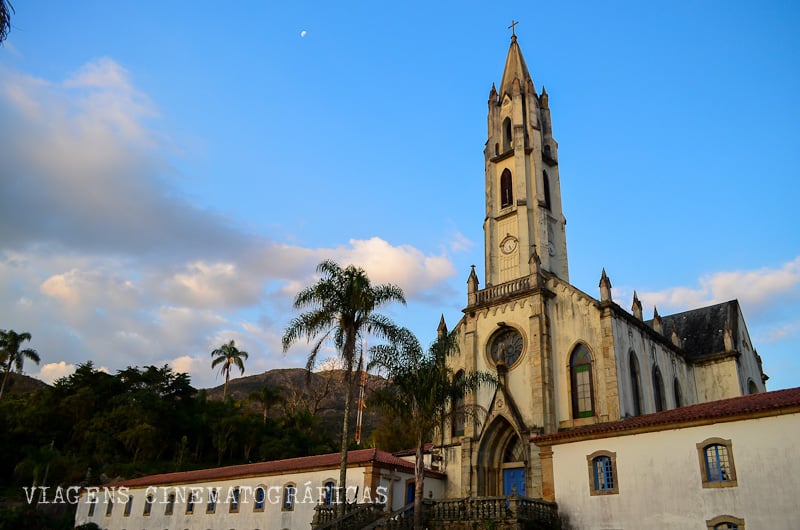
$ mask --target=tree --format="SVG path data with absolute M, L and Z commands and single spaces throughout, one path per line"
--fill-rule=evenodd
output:
M 249 398 L 260 403 L 263 414 L 263 424 L 266 425 L 268 410 L 273 406 L 283 401 L 282 388 L 275 386 L 264 385 L 256 392 L 251 392 Z
M 404 328 L 395 333 L 389 344 L 373 346 L 370 350 L 372 357 L 369 368 L 378 368 L 387 376 L 391 384 L 373 394 L 373 401 L 392 415 L 405 421 L 414 437 L 416 445 L 415 475 L 414 528 L 422 528 L 422 503 L 424 491 L 424 444 L 433 440 L 437 431 L 441 433 L 457 414 L 470 414 L 470 410 L 455 406 L 463 401 L 465 395 L 476 390 L 483 384 L 496 384 L 496 378 L 488 372 L 472 372 L 456 378 L 447 364 L 447 358 L 458 351 L 457 336 L 442 328 L 436 341 L 425 352 L 413 333 Z
M 245 370 L 244 365 L 244 360 L 248 359 L 249 354 L 236 348 L 234 339 L 212 351 L 211 355 L 213 359 L 212 364 L 212 370 L 221 364 L 220 373 L 225 373 L 225 382 L 223 395 L 223 399 L 226 397 L 231 369 L 234 364 L 240 369 L 240 374 L 243 374 Z
M 0 45 L 6 39 L 11 28 L 11 22 L 10 24 L 11 15 L 14 11 L 14 9 L 10 2 L 6 0 L 0 0 Z
M 318 265 L 317 271 L 322 277 L 314 284 L 300 291 L 294 299 L 294 309 L 310 309 L 291 320 L 282 338 L 284 353 L 295 342 L 304 336 L 309 341 L 316 340 L 308 356 L 306 368 L 310 373 L 322 347 L 328 340 L 332 340 L 342 362 L 346 389 L 341 439 L 341 454 L 340 475 L 338 487 L 340 494 L 339 499 L 343 499 L 346 485 L 347 457 L 353 374 L 359 358 L 357 354 L 363 338 L 369 333 L 381 338 L 388 338 L 398 329 L 390 319 L 375 312 L 379 307 L 392 302 L 406 303 L 401 287 L 391 284 L 372 285 L 365 271 L 358 267 L 350 265 L 343 269 L 335 261 L 327 260 Z M 339 515 L 343 514 L 344 504 L 339 506 Z
M 31 340 L 31 334 L 27 332 L 17 333 L 12 330 L 0 330 L 0 361 L 2 361 L 5 373 L 0 388 L 0 400 L 2 398 L 9 374 L 13 367 L 17 372 L 21 372 L 26 358 L 38 364 L 40 360 L 38 353 L 33 349 L 26 349 L 20 350 L 23 342 Z

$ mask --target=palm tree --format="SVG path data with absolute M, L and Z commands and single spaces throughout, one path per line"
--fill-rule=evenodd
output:
M 346 485 L 347 455 L 349 435 L 349 420 L 352 396 L 352 384 L 355 365 L 360 357 L 356 351 L 366 334 L 370 333 L 380 338 L 387 338 L 397 330 L 395 324 L 388 318 L 375 312 L 378 307 L 393 302 L 406 303 L 401 287 L 391 284 L 372 285 L 365 271 L 358 267 L 350 265 L 343 269 L 335 261 L 327 260 L 318 265 L 317 272 L 322 276 L 316 283 L 300 291 L 294 299 L 294 309 L 310 309 L 291 320 L 282 338 L 284 352 L 301 337 L 315 341 L 307 360 L 306 369 L 310 372 L 323 345 L 331 338 L 341 360 L 346 387 L 341 440 L 341 459 L 338 489 L 342 500 Z M 338 514 L 343 515 L 344 505 L 340 504 Z
M 456 378 L 447 364 L 447 358 L 458 351 L 457 337 L 455 333 L 447 333 L 446 328 L 441 329 L 437 340 L 425 352 L 413 333 L 404 328 L 393 336 L 390 344 L 378 345 L 370 349 L 372 357 L 370 368 L 377 368 L 386 375 L 392 384 L 376 392 L 372 401 L 395 417 L 402 419 L 409 425 L 416 442 L 414 516 L 414 528 L 422 528 L 422 505 L 424 490 L 424 444 L 432 440 L 437 432 L 442 433 L 456 415 L 471 414 L 470 410 L 457 406 L 464 401 L 465 395 L 476 390 L 483 384 L 497 384 L 495 375 L 485 372 L 472 372 Z
M 33 349 L 26 349 L 20 350 L 23 342 L 31 340 L 31 334 L 27 332 L 17 333 L 12 330 L 0 330 L 0 360 L 5 372 L 0 390 L 0 399 L 2 399 L 3 393 L 12 367 L 18 372 L 22 371 L 24 361 L 27 357 L 38 365 L 40 361 L 38 353 Z
M 8 0 L 0 0 L 0 45 L 6 38 L 11 28 L 11 14 L 14 13 L 14 8 Z
M 260 403 L 262 408 L 263 416 L 263 424 L 266 425 L 267 415 L 269 409 L 273 406 L 283 401 L 282 389 L 277 386 L 271 386 L 265 385 L 260 388 L 259 391 L 253 392 L 249 395 L 249 398 Z
M 225 373 L 225 382 L 223 396 L 223 400 L 226 396 L 231 370 L 234 364 L 240 369 L 240 374 L 243 374 L 245 370 L 244 365 L 244 360 L 248 359 L 249 354 L 236 348 L 234 339 L 212 351 L 211 355 L 213 359 L 212 364 L 212 370 L 221 364 L 220 373 Z

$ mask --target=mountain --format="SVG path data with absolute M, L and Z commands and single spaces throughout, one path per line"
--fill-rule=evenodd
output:
M 22 374 L 11 372 L 6 383 L 4 393 L 8 395 L 23 394 L 31 393 L 42 387 L 48 386 L 46 383 L 38 379 Z M 5 375 L 4 373 L 0 373 L 0 380 Z
M 275 407 L 270 414 L 289 414 L 306 409 L 313 415 L 319 417 L 321 426 L 325 429 L 336 439 L 340 433 L 344 408 L 344 393 L 345 389 L 344 374 L 343 370 L 332 370 L 321 372 L 309 372 L 303 368 L 272 369 L 260 374 L 230 379 L 227 394 L 237 400 L 246 400 L 253 393 L 257 392 L 264 386 L 279 387 L 285 403 Z M 378 422 L 380 412 L 376 407 L 364 409 L 362 423 L 363 439 L 367 439 Z M 366 398 L 375 390 L 387 384 L 385 379 L 377 375 L 367 374 L 365 389 Z M 354 430 L 357 411 L 358 395 L 358 377 L 356 377 L 353 393 L 351 425 Z M 209 399 L 222 399 L 224 385 L 205 390 Z M 259 407 L 258 401 L 253 400 L 252 407 Z

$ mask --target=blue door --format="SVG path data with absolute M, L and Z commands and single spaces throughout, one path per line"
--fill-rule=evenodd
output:
M 406 486 L 406 504 L 409 504 L 414 502 L 415 494 L 415 482 L 409 482 Z
M 525 469 L 521 467 L 519 468 L 508 468 L 503 470 L 503 495 L 506 496 L 514 493 L 520 496 L 526 496 L 525 479 Z

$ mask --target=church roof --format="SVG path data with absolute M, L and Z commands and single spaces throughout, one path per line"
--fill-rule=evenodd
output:
M 153 475 L 127 480 L 114 484 L 115 486 L 142 487 L 160 485 L 206 482 L 214 480 L 225 480 L 246 477 L 282 474 L 324 468 L 338 468 L 340 461 L 340 452 L 328 454 L 262 462 L 182 472 L 177 472 Z M 414 463 L 397 457 L 387 452 L 376 449 L 362 449 L 348 452 L 348 467 L 369 464 L 381 464 L 385 467 L 395 468 L 414 473 Z
M 532 79 L 515 35 L 511 39 L 511 44 L 508 53 L 499 92 L 501 98 L 507 93 L 512 93 L 512 84 L 515 78 L 518 78 L 522 88 L 527 80 Z
M 726 351 L 724 340 L 724 328 L 729 327 L 732 336 L 736 341 L 738 321 L 738 301 L 732 300 L 722 303 L 661 317 L 664 336 L 669 337 L 673 329 L 681 339 L 683 349 L 689 358 L 697 358 Z M 645 322 L 649 327 L 653 328 L 653 319 Z
M 681 407 L 661 412 L 637 416 L 617 421 L 596 424 L 536 437 L 530 439 L 538 445 L 551 445 L 570 442 L 635 434 L 693 426 L 796 413 L 800 413 L 800 387 L 790 389 L 766 392 Z

